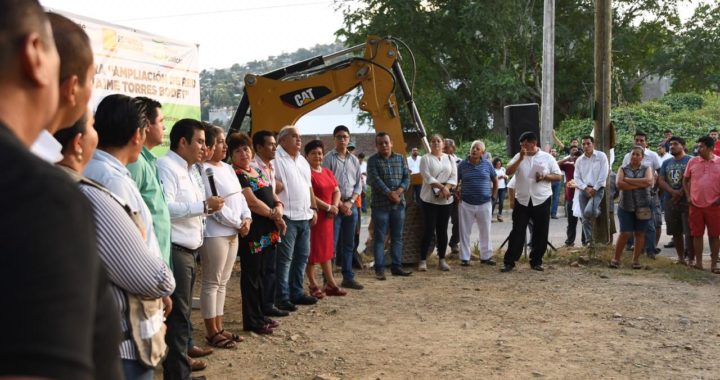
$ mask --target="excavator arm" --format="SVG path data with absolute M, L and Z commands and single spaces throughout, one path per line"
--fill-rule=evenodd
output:
M 245 92 L 231 125 L 231 130 L 239 130 L 244 118 L 249 114 L 251 118 L 251 132 L 262 130 L 276 132 L 286 125 L 293 125 L 304 115 L 348 93 L 360 85 L 364 93 L 359 103 L 360 109 L 369 113 L 373 121 L 375 132 L 385 132 L 391 137 L 396 152 L 405 155 L 406 147 L 395 94 L 395 89 L 400 89 L 411 116 L 427 150 L 429 150 L 424 128 L 412 98 L 398 61 L 399 55 L 396 43 L 390 38 L 382 39 L 371 35 L 365 43 L 325 57 L 317 57 L 262 75 L 247 74 L 245 78 Z M 363 57 L 354 56 L 329 64 L 325 63 L 341 56 L 352 54 L 364 49 Z

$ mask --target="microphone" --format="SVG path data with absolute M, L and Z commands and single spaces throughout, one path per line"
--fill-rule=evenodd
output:
M 215 183 L 214 178 L 214 173 L 212 168 L 206 168 L 205 173 L 207 177 L 210 186 L 211 192 L 213 196 L 218 196 L 218 194 Z

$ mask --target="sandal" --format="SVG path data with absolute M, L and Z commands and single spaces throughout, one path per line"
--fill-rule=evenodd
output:
M 333 287 L 326 285 L 324 289 L 324 292 L 329 296 L 345 296 L 348 292 L 342 288 L 338 287 L 337 286 Z
M 620 262 L 615 260 L 611 260 L 609 264 L 608 263 L 608 267 L 612 269 L 616 269 L 620 268 Z
M 211 337 L 206 337 L 207 344 L 211 346 L 218 348 L 230 349 L 236 346 L 234 342 L 223 335 L 222 332 L 218 332 Z
M 223 329 L 218 332 L 228 339 L 230 339 L 235 342 L 243 342 L 244 340 L 244 338 L 243 337 L 225 330 Z
M 632 269 L 637 270 L 641 269 L 644 267 L 639 263 L 633 263 L 632 265 Z
M 309 289 L 310 295 L 318 299 L 320 299 L 324 298 L 325 295 L 321 289 L 315 286 L 310 286 Z

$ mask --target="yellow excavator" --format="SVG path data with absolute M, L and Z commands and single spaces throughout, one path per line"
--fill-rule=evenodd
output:
M 244 93 L 230 127 L 230 132 L 239 131 L 246 117 L 250 117 L 250 132 L 263 130 L 277 132 L 286 125 L 293 125 L 304 115 L 360 87 L 363 91 L 358 108 L 370 114 L 375 132 L 386 132 L 391 138 L 395 152 L 405 156 L 406 143 L 395 93 L 400 92 L 415 130 L 409 133 L 417 133 L 428 152 L 429 147 L 424 126 L 412 97 L 412 93 L 400 66 L 401 56 L 399 50 L 400 45 L 405 46 L 412 58 L 412 52 L 400 39 L 389 37 L 369 36 L 365 43 L 328 55 L 311 58 L 262 75 L 247 74 L 244 79 Z M 403 263 L 414 263 L 418 261 L 419 243 L 422 224 L 419 207 L 410 201 L 407 208 L 404 236 Z M 414 174 L 411 184 L 421 184 L 422 180 L 419 174 Z

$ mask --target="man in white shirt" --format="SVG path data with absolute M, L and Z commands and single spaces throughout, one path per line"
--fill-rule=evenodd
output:
M 609 163 L 607 157 L 604 152 L 594 149 L 594 138 L 590 136 L 584 136 L 582 139 L 582 146 L 584 153 L 576 160 L 574 176 L 580 207 L 582 211 L 582 225 L 586 241 L 591 241 L 592 226 L 595 219 L 600 216 L 601 211 L 600 207 L 604 194 L 604 189 L 609 172 Z
M 91 96 L 95 69 L 93 54 L 89 38 L 85 32 L 76 22 L 56 13 L 48 13 L 47 16 L 50 22 L 58 53 L 60 57 L 60 86 L 59 107 L 53 118 L 31 147 L 31 151 L 48 162 L 55 163 L 62 159 L 61 147 L 52 135 L 57 131 L 72 126 L 86 111 Z
M 298 129 L 293 126 L 287 126 L 282 128 L 278 134 L 279 147 L 277 149 L 275 159 L 275 178 L 282 190 L 278 195 L 284 207 L 284 218 L 287 225 L 287 231 L 277 249 L 277 265 L 276 274 L 277 278 L 276 305 L 279 310 L 293 311 L 297 310 L 296 304 L 303 305 L 312 305 L 318 301 L 315 297 L 304 294 L 303 283 L 305 271 L 310 251 L 310 228 L 317 222 L 317 208 L 314 195 L 312 190 L 310 165 L 300 153 L 301 145 L 301 136 Z
M 549 154 L 540 150 L 537 144 L 537 136 L 532 132 L 525 132 L 519 138 L 521 149 L 508 164 L 506 171 L 507 175 L 515 175 L 515 205 L 512 216 L 513 224 L 510 236 L 508 249 L 505 254 L 502 272 L 509 272 L 514 270 L 515 262 L 519 259 L 522 252 L 526 229 L 530 221 L 534 224 L 530 261 L 531 269 L 538 271 L 543 271 L 542 260 L 547 247 L 550 217 L 550 210 L 552 193 L 551 182 L 561 181 L 561 172 L 556 160 Z
M 655 182 L 652 189 L 652 198 L 651 202 L 652 218 L 650 223 L 648 223 L 645 233 L 645 252 L 648 257 L 653 258 L 659 252 L 656 248 L 657 243 L 661 235 L 662 219 L 660 208 L 659 198 L 657 192 L 657 182 Z M 635 145 L 641 145 L 644 149 L 644 156 L 641 164 L 652 169 L 654 174 L 654 178 L 657 178 L 659 170 L 661 166 L 661 161 L 658 155 L 654 152 L 647 148 L 647 136 L 644 132 L 637 131 L 634 136 L 634 141 Z M 630 162 L 630 151 L 623 158 L 622 166 L 627 166 Z M 633 241 L 629 240 L 627 245 L 632 246 Z
M 408 166 L 411 175 L 414 174 L 419 173 L 420 169 L 420 160 L 421 158 L 418 153 L 418 148 L 412 148 L 411 153 L 411 154 L 407 159 Z
M 171 219 L 171 257 L 176 284 L 176 289 L 172 296 L 173 308 L 166 322 L 168 327 L 166 338 L 169 350 L 163 369 L 164 379 L 190 379 L 190 363 L 187 358 L 187 353 L 191 320 L 190 315 L 192 300 L 192 285 L 196 270 L 195 263 L 198 251 L 203 242 L 203 220 L 205 216 L 220 210 L 224 205 L 224 199 L 216 195 L 205 199 L 204 186 L 191 171 L 204 155 L 205 148 L 205 135 L 203 123 L 192 119 L 180 119 L 173 127 L 170 134 L 170 151 L 157 162 L 158 173 L 161 180 Z

